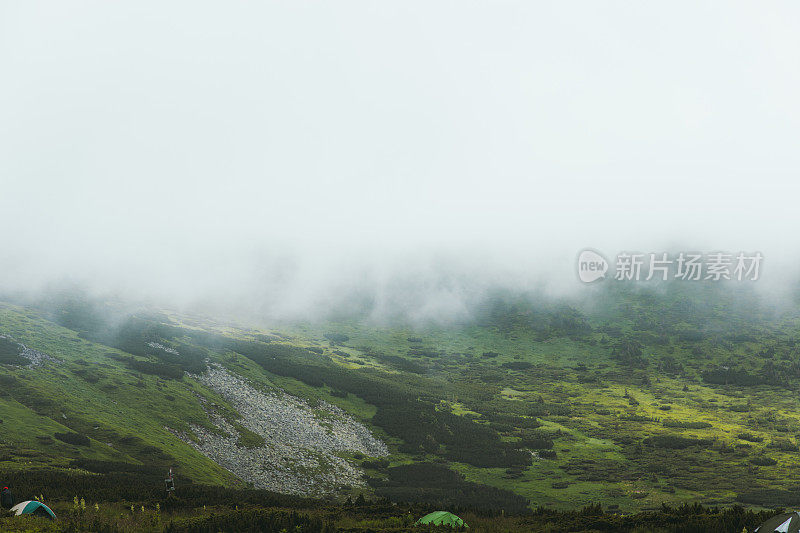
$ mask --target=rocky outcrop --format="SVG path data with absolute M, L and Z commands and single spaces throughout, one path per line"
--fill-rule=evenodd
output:
M 195 378 L 224 397 L 241 414 L 241 419 L 235 422 L 264 438 L 264 447 L 247 448 L 237 445 L 238 435 L 233 425 L 206 406 L 207 411 L 218 431 L 192 426 L 195 438 L 182 434 L 177 435 L 202 453 L 239 477 L 257 487 L 284 493 L 318 495 L 330 493 L 342 486 L 363 486 L 361 471 L 342 456 L 348 453 L 358 452 L 368 456 L 384 456 L 388 454 L 386 445 L 372 435 L 368 428 L 353 419 L 336 406 L 323 402 L 313 408 L 307 402 L 278 390 L 262 391 L 217 364 L 212 364 L 206 373 Z
M 27 366 L 32 368 L 42 366 L 46 363 L 60 363 L 60 360 L 43 352 L 42 352 L 29 348 L 22 343 L 15 340 L 9 336 L 0 334 L 0 338 L 1 338 L 16 344 L 19 348 L 19 356 L 28 360 L 29 362 Z
M 60 363 L 60 360 L 45 353 L 28 348 L 23 345 L 23 349 L 20 355 L 30 361 L 28 367 L 38 367 L 43 365 L 46 363 Z

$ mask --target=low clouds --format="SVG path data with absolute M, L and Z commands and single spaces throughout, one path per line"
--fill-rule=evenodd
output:
M 338 3 L 160 2 L 64 4 L 64 2 L 0 2 L 0 285 L 5 290 L 33 290 L 70 280 L 100 292 L 147 298 L 173 305 L 219 305 L 275 316 L 308 316 L 330 307 L 366 305 L 383 315 L 398 307 L 415 316 L 461 316 L 479 292 L 498 285 L 558 291 L 575 290 L 574 255 L 588 245 L 611 255 L 625 249 L 761 250 L 775 278 L 794 276 L 797 181 L 800 66 L 795 4 L 776 3 L 769 12 L 747 3 L 729 4 L 724 11 L 692 2 L 666 6 L 582 3 L 356 2 Z

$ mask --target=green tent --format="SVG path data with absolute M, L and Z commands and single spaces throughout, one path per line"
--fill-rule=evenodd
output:
M 795 512 L 778 515 L 762 523 L 755 531 L 758 533 L 798 533 L 800 530 L 800 513 Z
M 43 503 L 36 501 L 24 501 L 12 507 L 10 511 L 16 515 L 31 515 L 49 517 L 47 518 L 55 519 L 55 515 L 51 509 Z
M 432 525 L 441 526 L 439 525 L 449 526 L 453 528 L 469 528 L 469 526 L 459 517 L 447 511 L 436 511 L 426 515 L 418 520 L 415 525 Z

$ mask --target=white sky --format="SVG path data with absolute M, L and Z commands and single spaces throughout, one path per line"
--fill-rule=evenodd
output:
M 344 1 L 340 2 L 134 1 L 0 1 L 0 272 L 7 286 L 37 285 L 64 277 L 175 295 L 247 294 L 273 283 L 289 294 L 312 293 L 369 269 L 378 286 L 398 273 L 432 270 L 444 260 L 467 275 L 521 279 L 532 273 L 557 272 L 573 279 L 572 262 L 579 248 L 660 250 L 669 245 L 709 250 L 763 250 L 768 260 L 788 268 L 800 249 L 797 242 L 800 157 L 800 6 L 794 2 Z M 290 268 L 276 258 L 292 257 Z

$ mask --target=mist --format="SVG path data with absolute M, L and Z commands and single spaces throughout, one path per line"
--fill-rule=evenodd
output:
M 492 288 L 581 296 L 586 289 L 575 277 L 575 254 L 589 246 L 612 256 L 623 250 L 761 251 L 765 256 L 763 277 L 754 286 L 778 296 L 796 277 L 798 212 L 800 48 L 797 4 L 708 3 L 680 2 L 666 6 L 579 2 L 306 2 L 23 2 L 0 2 L 0 290 L 34 294 L 71 283 L 97 295 L 112 295 L 177 308 L 214 310 L 272 318 L 315 318 L 334 310 L 366 305 L 374 317 L 403 313 L 414 320 L 467 316 L 473 303 Z

